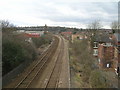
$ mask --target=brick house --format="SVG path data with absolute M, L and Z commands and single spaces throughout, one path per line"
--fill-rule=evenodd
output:
M 99 45 L 107 45 L 111 44 L 111 39 L 110 39 L 108 34 L 103 34 L 105 35 L 101 34 L 100 35 L 96 35 L 94 36 L 94 40 L 93 44 L 94 42 L 93 47 L 93 55 L 97 57 L 98 55 L 98 51 Z
M 29 36 L 30 37 L 39 37 L 43 35 L 44 35 L 45 32 L 43 31 L 32 31 L 28 30 L 30 31 L 25 31 L 25 34 Z
M 100 67 L 105 68 L 113 68 L 114 66 L 114 49 L 113 45 L 111 45 L 99 44 L 98 48 L 99 46 L 98 51 L 98 59 Z
M 113 38 L 114 42 L 114 46 L 115 50 L 114 55 L 114 60 L 116 61 L 115 65 L 117 66 L 114 68 L 117 74 L 118 74 L 119 71 L 120 73 L 119 68 L 120 70 L 120 33 L 115 33 L 112 38 Z
M 40 34 L 38 33 L 31 33 L 27 34 L 29 33 L 24 34 L 28 37 L 33 38 L 31 37 L 39 38 L 40 36 Z
M 93 53 L 94 56 L 98 58 L 99 66 L 103 68 L 113 68 L 114 66 L 113 62 L 114 64 L 114 47 L 112 43 L 113 43 L 111 38 L 110 38 L 109 34 L 103 34 L 95 36 L 94 44 L 93 49 L 94 52 Z

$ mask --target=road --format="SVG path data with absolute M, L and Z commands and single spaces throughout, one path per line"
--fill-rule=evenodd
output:
M 5 87 L 10 88 L 69 88 L 70 86 L 70 76 L 69 63 L 68 46 L 68 41 L 66 40 L 61 36 L 56 36 L 57 40 L 56 38 L 55 42 L 51 45 L 50 49 L 47 50 L 46 54 L 42 54 L 44 55 L 42 56 L 41 57 L 37 62 L 33 62 L 30 67 L 30 68 L 25 70 L 23 73 L 7 86 Z

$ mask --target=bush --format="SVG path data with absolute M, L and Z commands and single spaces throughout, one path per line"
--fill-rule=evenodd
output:
M 106 78 L 104 76 L 102 71 L 98 70 L 94 70 L 93 72 L 92 70 L 89 81 L 91 85 L 92 88 L 107 88 Z
M 38 38 L 32 38 L 33 42 L 34 42 L 36 47 L 38 48 L 43 45 L 45 44 L 49 44 L 52 40 L 52 36 L 48 35 L 44 35 Z
M 25 56 L 25 54 L 21 48 L 21 46 L 20 45 L 15 43 L 11 41 L 5 40 L 8 42 L 4 42 L 3 45 L 3 49 L 2 54 L 3 54 L 2 58 L 3 62 L 3 75 L 10 71 L 17 66 L 26 59 L 24 58 Z
M 7 73 L 15 68 L 23 62 L 28 61 L 28 62 L 34 59 L 35 59 L 36 55 L 36 49 L 29 43 L 25 41 L 25 37 L 22 35 L 14 35 L 12 32 L 12 30 L 10 33 L 6 32 L 3 32 L 2 41 L 2 49 L 3 47 L 2 52 L 2 65 L 3 63 L 2 67 L 3 71 L 2 69 L 3 73 L 2 73 L 3 75 L 7 74 Z

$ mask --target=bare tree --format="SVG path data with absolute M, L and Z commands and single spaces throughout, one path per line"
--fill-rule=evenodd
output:
M 87 26 L 89 33 L 93 34 L 94 36 L 96 34 L 97 30 L 102 28 L 102 25 L 100 20 L 96 20 L 91 23 L 87 25 Z
M 117 21 L 113 21 L 111 24 L 111 28 L 113 29 L 117 29 L 118 27 L 118 22 Z
M 88 25 L 89 30 L 90 29 L 97 30 L 102 28 L 102 24 L 101 24 L 100 20 L 96 20 L 94 21 Z
M 118 29 L 118 21 L 113 21 L 110 26 L 111 26 L 111 28 L 113 31 L 114 34 Z
M 14 27 L 14 25 L 7 20 L 0 20 L 0 27 L 4 28 L 9 27 Z

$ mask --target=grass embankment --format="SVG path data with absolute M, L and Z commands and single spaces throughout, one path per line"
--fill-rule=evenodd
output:
M 95 58 L 94 56 L 93 58 L 92 51 L 90 51 L 88 47 L 89 47 L 88 40 L 78 40 L 74 41 L 72 44 L 71 42 L 69 50 L 70 56 L 70 60 L 71 76 L 71 87 L 74 88 L 104 88 L 108 86 L 106 82 L 106 79 L 103 72 L 98 69 L 97 64 L 98 63 L 96 59 Z

